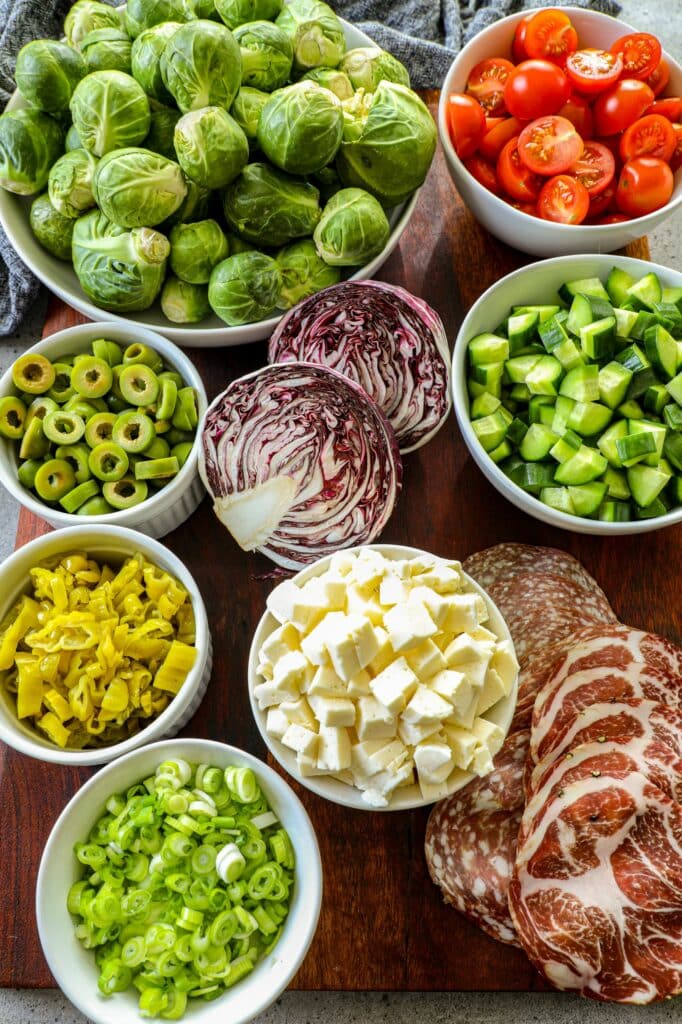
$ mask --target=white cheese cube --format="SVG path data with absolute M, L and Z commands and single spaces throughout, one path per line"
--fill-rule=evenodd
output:
M 347 730 L 343 728 L 320 726 L 319 741 L 317 757 L 317 767 L 332 772 L 338 772 L 351 768 L 351 744 Z
M 473 759 L 478 741 L 469 729 L 465 729 L 461 727 L 444 723 L 443 729 L 447 741 L 451 749 L 455 766 L 461 769 L 468 769 Z
M 455 766 L 450 746 L 446 742 L 432 741 L 423 741 L 416 746 L 414 752 L 414 761 L 419 779 L 431 784 L 437 784 L 445 781 Z
M 370 695 L 371 691 L 370 686 L 371 677 L 368 671 L 364 669 L 351 678 L 347 685 L 347 695 L 352 698 Z
M 346 697 L 347 693 L 347 684 L 339 677 L 331 666 L 327 665 L 322 665 L 317 668 L 307 689 L 308 696 Z
M 438 564 L 439 560 L 436 556 L 425 553 L 422 555 L 417 555 L 412 557 L 409 561 L 410 575 L 414 577 L 433 570 L 436 565 Z
M 273 677 L 273 666 L 271 662 L 267 661 L 259 661 L 257 668 L 257 674 L 270 681 Z
M 298 753 L 306 754 L 313 758 L 317 756 L 318 742 L 318 734 L 314 731 L 302 725 L 294 723 L 290 725 L 282 737 L 281 742 L 290 749 Z
M 370 688 L 375 697 L 394 714 L 400 713 L 418 686 L 419 681 L 403 656 L 391 663 L 370 682 Z
M 422 682 L 428 680 L 437 672 L 445 668 L 446 664 L 445 658 L 435 642 L 431 639 L 426 639 L 406 653 L 404 657 L 412 670 Z
M 299 648 L 300 635 L 297 629 L 290 623 L 286 623 L 273 631 L 266 639 L 260 648 L 259 655 L 261 662 L 273 664 L 290 651 L 295 650 Z
M 360 697 L 357 703 L 357 709 L 355 726 L 358 737 L 361 741 L 376 739 L 392 739 L 396 734 L 396 717 L 372 695 L 368 697 Z
M 442 595 L 433 589 L 422 585 L 418 585 L 413 587 L 410 593 L 408 603 L 421 602 L 426 608 L 430 616 L 439 628 L 443 628 L 447 618 L 451 597 L 448 595 Z
M 448 611 L 442 627 L 445 631 L 456 633 L 464 633 L 469 632 L 477 628 L 479 624 L 479 605 L 482 601 L 478 594 L 468 593 L 451 594 L 448 603 Z
M 405 580 L 402 579 L 392 571 L 385 575 L 380 584 L 379 593 L 379 600 L 381 605 L 385 607 L 390 607 L 407 601 L 410 594 L 410 589 Z
M 266 719 L 266 730 L 268 734 L 280 740 L 289 726 L 289 719 L 282 710 L 282 704 L 268 709 Z
M 430 688 L 424 685 L 419 685 L 402 713 L 401 718 L 404 722 L 420 725 L 430 723 L 434 726 L 452 714 L 453 708 L 452 704 Z
M 493 759 L 501 747 L 504 740 L 504 732 L 499 727 L 483 718 L 475 718 L 472 728 L 472 732 L 476 738 L 477 744 L 471 766 L 471 770 L 477 775 L 482 776 L 488 774 L 493 768 Z
M 309 696 L 309 704 L 314 714 L 321 726 L 330 727 L 341 727 L 352 726 L 355 721 L 355 704 L 348 698 L 335 698 L 320 696 Z
M 289 651 L 273 665 L 273 682 L 282 688 L 294 688 L 299 689 L 306 676 L 309 667 L 307 660 L 301 651 Z
M 452 707 L 452 713 L 446 721 L 450 724 L 458 725 L 466 729 L 472 728 L 476 715 L 476 711 L 479 692 L 478 688 L 473 688 L 471 699 L 468 704 L 462 705 L 458 708 Z
M 344 578 L 338 574 L 327 572 L 320 576 L 310 579 L 302 586 L 301 591 L 304 598 L 322 606 L 328 611 L 344 609 L 346 594 L 346 583 Z
M 376 637 L 374 628 L 370 620 L 365 616 L 348 615 L 348 618 L 360 669 L 365 669 L 379 651 L 379 642 Z
M 397 738 L 387 743 L 383 741 L 369 741 L 380 744 L 377 749 L 370 749 L 365 745 L 355 745 L 354 750 L 354 758 L 356 758 L 355 751 L 360 746 L 364 749 L 357 756 L 357 761 L 370 777 L 380 771 L 387 770 L 397 771 L 410 757 L 409 749 Z
M 327 638 L 335 632 L 342 629 L 346 618 L 343 612 L 335 611 L 327 614 L 301 641 L 301 650 L 310 663 L 317 666 L 329 664 L 329 654 L 327 648 Z
M 477 709 L 477 715 L 481 715 L 505 696 L 509 691 L 505 683 L 495 669 L 489 668 L 485 677 L 484 683 L 478 694 Z
M 378 599 L 378 589 L 373 591 L 369 588 L 364 588 L 355 583 L 347 586 L 346 601 L 346 613 L 361 615 L 369 620 L 374 626 L 382 624 L 384 612 Z
M 342 550 L 334 553 L 331 557 L 329 567 L 329 572 L 345 577 L 352 573 L 356 561 L 356 557 L 354 553 Z
M 310 595 L 304 596 L 303 591 L 292 580 L 287 580 L 276 587 L 267 598 L 266 605 L 271 614 L 282 624 L 291 623 L 300 631 L 306 632 L 310 629 L 320 620 L 327 610 L 321 595 Z
M 464 581 L 461 572 L 461 563 L 456 561 L 448 562 L 441 559 L 434 559 L 430 565 L 424 564 L 419 573 L 412 573 L 418 577 L 418 582 L 422 585 L 430 587 L 441 594 L 455 593 L 461 590 Z
M 286 701 L 296 699 L 299 695 L 298 687 L 295 683 L 286 685 L 280 685 L 273 678 L 255 686 L 253 692 L 261 710 L 264 710 L 273 706 L 279 705 Z
M 298 723 L 312 728 L 316 728 L 316 720 L 311 708 L 305 696 L 296 700 L 283 702 L 280 706 L 280 709 L 287 718 L 290 723 Z
M 480 625 L 468 634 L 474 639 L 490 645 L 491 649 L 494 651 L 498 643 L 498 638 L 496 634 L 484 626 Z
M 385 739 L 374 739 L 352 744 L 351 753 L 353 774 L 361 780 L 370 777 L 381 769 L 382 765 L 376 762 L 375 755 L 389 745 Z
M 329 777 L 337 780 L 349 786 L 354 786 L 354 778 L 351 770 L 347 769 L 339 772 L 330 772 Z
M 507 692 L 510 691 L 517 676 L 519 671 L 519 665 L 515 653 L 513 645 L 510 641 L 504 641 L 497 644 L 492 656 L 490 665 L 500 676 L 508 688 Z
M 430 802 L 436 802 L 448 796 L 456 788 L 457 784 L 466 779 L 471 779 L 472 775 L 459 769 L 455 769 L 445 781 L 433 784 L 420 779 L 419 783 L 421 794 L 424 800 Z
M 422 602 L 417 601 L 404 605 L 396 605 L 384 614 L 384 625 L 388 632 L 390 642 L 395 652 L 399 653 L 417 645 L 423 640 L 437 633 L 438 629 Z
M 389 567 L 389 564 L 381 553 L 375 549 L 367 548 L 363 548 L 359 551 L 353 572 L 355 580 L 362 586 L 378 584 Z
M 298 753 L 296 759 L 298 772 L 303 777 L 312 777 L 323 776 L 329 774 L 327 768 L 318 768 L 317 759 L 306 754 Z
M 329 620 L 333 617 L 333 621 L 327 625 L 324 631 L 324 644 L 335 672 L 346 682 L 361 669 L 358 659 L 353 636 L 348 618 L 344 613 L 330 613 Z
M 398 736 L 405 745 L 414 747 L 422 741 L 435 735 L 439 730 L 441 726 L 441 722 L 426 722 L 417 724 L 406 722 L 401 719 L 398 725 Z
M 489 645 L 474 640 L 465 633 L 455 638 L 447 647 L 444 652 L 447 665 L 465 673 L 473 685 L 482 686 L 493 653 Z
M 474 690 L 463 673 L 452 669 L 444 669 L 429 680 L 429 686 L 437 693 L 451 704 L 457 712 L 463 712 L 468 708 L 472 701 Z
M 388 806 L 390 797 L 394 791 L 402 785 L 409 784 L 413 781 L 413 768 L 411 759 L 405 763 L 396 771 L 387 770 L 382 771 L 371 777 L 366 789 L 364 789 L 362 799 L 371 806 L 380 807 Z M 362 782 L 358 788 L 363 788 Z
M 377 643 L 377 652 L 368 667 L 374 674 L 377 674 L 395 659 L 395 654 L 388 638 L 388 634 L 384 628 L 377 625 L 374 629 L 375 639 Z

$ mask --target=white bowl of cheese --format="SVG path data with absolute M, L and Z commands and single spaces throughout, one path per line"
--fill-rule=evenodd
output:
M 248 676 L 251 708 L 264 741 L 279 764 L 305 787 L 333 802 L 361 810 L 403 810 L 431 804 L 462 788 L 476 776 L 487 774 L 511 724 L 517 698 L 518 670 L 512 639 L 499 611 L 483 589 L 461 570 L 460 563 L 405 546 L 371 545 L 336 553 L 316 562 L 273 590 L 254 636 L 249 657 Z

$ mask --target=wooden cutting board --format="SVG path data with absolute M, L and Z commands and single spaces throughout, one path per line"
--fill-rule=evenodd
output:
M 313 820 L 321 846 L 325 884 L 322 915 L 315 942 L 293 986 L 310 990 L 531 990 L 545 987 L 522 952 L 494 942 L 443 903 L 428 876 L 422 850 L 427 812 L 379 813 L 353 811 L 328 803 L 293 783 Z M 467 453 L 453 417 L 433 442 L 405 459 L 404 485 L 398 506 L 382 540 L 412 545 L 458 559 L 497 542 L 512 540 L 563 547 L 578 557 L 602 584 L 622 620 L 682 641 L 679 605 L 682 526 L 634 538 L 604 539 L 554 530 L 517 511 L 488 484 Z M 253 722 L 247 696 L 246 670 L 249 642 L 271 586 L 271 562 L 240 550 L 214 517 L 206 499 L 193 518 L 163 541 L 189 565 L 206 600 L 214 643 L 214 670 L 206 698 L 183 734 L 226 741 L 264 758 L 265 750 Z M 67 801 L 93 771 L 45 765 L 0 746 L 0 811 L 2 826 L 0 882 L 0 986 L 48 987 L 54 984 L 41 953 L 34 918 L 34 888 L 40 856 L 51 826 Z M 408 230 L 380 276 L 420 294 L 440 312 L 452 342 L 468 308 L 490 284 L 530 259 L 491 238 L 462 206 L 439 152 Z M 262 343 L 236 349 L 196 350 L 191 353 L 204 378 L 210 399 L 232 379 L 265 364 L 266 346 Z M 49 306 L 45 336 L 83 319 L 56 299 Z M 17 547 L 47 530 L 46 524 L 22 510 L 17 538 Z M 628 255 L 648 258 L 648 246 L 644 239 L 628 248 Z M 434 110 L 437 93 L 428 96 Z

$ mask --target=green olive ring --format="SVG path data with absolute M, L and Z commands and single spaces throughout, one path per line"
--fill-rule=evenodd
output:
M 159 383 L 155 372 L 145 364 L 136 363 L 124 366 L 121 371 L 118 380 L 119 387 L 124 399 L 132 405 L 137 407 L 150 405 L 156 401 L 159 391 Z
M 113 379 L 112 369 L 107 362 L 94 356 L 85 356 L 75 364 L 71 373 L 71 383 L 77 393 L 85 398 L 100 398 L 109 392 Z
M 78 484 L 58 501 L 66 513 L 74 514 L 87 501 L 99 494 L 99 485 L 96 480 L 91 479 Z
M 112 430 L 112 440 L 123 448 L 126 452 L 138 454 L 145 451 L 155 439 L 154 423 L 149 417 L 140 411 L 132 410 L 122 413 L 117 417 Z
M 68 364 L 59 362 L 52 365 L 55 372 L 54 382 L 47 392 L 48 396 L 59 404 L 64 404 L 77 393 L 71 383 L 71 377 L 72 367 Z
M 96 516 L 109 514 L 115 510 L 106 500 L 102 495 L 98 495 L 85 502 L 77 511 L 77 515 L 86 516 Z
M 177 458 L 173 456 L 164 458 L 151 460 L 145 459 L 141 460 L 135 464 L 135 480 L 155 480 L 173 477 L 179 472 L 180 466 Z
M 163 360 L 161 356 L 148 346 L 141 343 L 133 343 L 124 350 L 122 361 L 124 365 L 146 365 L 156 373 L 163 370 Z
M 102 443 L 107 442 L 112 440 L 113 428 L 118 416 L 112 412 L 104 412 L 94 415 L 87 423 L 85 429 L 85 440 L 88 445 L 93 448 Z
M 46 455 L 49 449 L 49 442 L 44 433 L 43 428 L 43 421 L 38 417 L 34 417 L 25 429 L 21 442 L 19 453 L 20 459 L 42 458 Z
M 103 496 L 114 509 L 121 510 L 133 507 L 147 499 L 148 489 L 146 482 L 137 480 L 133 476 L 127 475 L 117 481 L 104 483 L 102 488 Z
M 16 396 L 6 396 L 0 400 L 0 435 L 12 440 L 20 439 L 24 434 L 28 412 L 26 405 Z
M 93 448 L 89 456 L 88 463 L 93 476 L 104 482 L 116 481 L 122 478 L 128 470 L 129 464 L 127 453 L 118 445 L 112 442 L 104 442 Z
M 43 420 L 43 431 L 48 440 L 56 444 L 63 444 L 68 445 L 77 443 L 84 435 L 86 426 L 82 417 L 75 412 L 61 411 L 47 413 Z
M 48 502 L 57 502 L 66 494 L 73 489 L 76 481 L 73 468 L 67 460 L 51 459 L 42 464 L 35 474 L 34 488 L 39 497 Z
M 55 451 L 55 457 L 59 459 L 63 459 L 70 463 L 74 468 L 75 478 L 77 483 L 82 483 L 90 479 L 92 475 L 88 463 L 90 452 L 89 447 L 83 443 L 71 445 L 61 445 Z
M 12 380 L 17 389 L 28 394 L 38 395 L 49 391 L 55 382 L 56 368 L 46 357 L 37 354 L 27 354 L 16 360 L 12 367 Z
M 107 363 L 111 367 L 121 363 L 122 359 L 122 349 L 116 342 L 105 339 L 97 339 L 92 342 L 92 349 L 93 355 Z

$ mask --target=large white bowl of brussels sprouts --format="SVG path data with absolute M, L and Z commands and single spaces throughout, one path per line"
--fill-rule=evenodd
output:
M 437 144 L 436 127 L 424 103 L 410 88 L 406 68 L 318 0 L 171 0 L 162 6 L 150 0 L 134 0 L 116 9 L 94 0 L 77 0 L 65 19 L 63 40 L 33 40 L 18 53 L 16 74 L 17 89 L 0 120 L 0 221 L 16 251 L 38 278 L 63 300 L 93 319 L 117 319 L 157 330 L 179 344 L 205 347 L 241 344 L 269 337 L 283 311 L 343 277 L 370 278 L 395 248 L 410 218 Z

